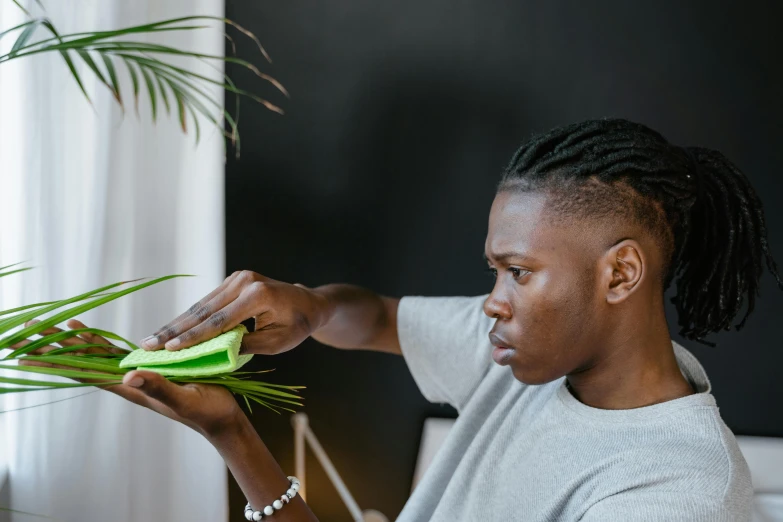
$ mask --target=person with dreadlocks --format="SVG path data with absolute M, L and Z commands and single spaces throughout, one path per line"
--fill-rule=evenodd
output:
M 534 137 L 518 150 L 503 174 L 490 213 L 484 254 L 495 280 L 490 294 L 473 297 L 387 297 L 350 285 L 328 285 L 312 289 L 280 282 L 250 271 L 236 272 L 198 304 L 142 342 L 145 349 L 182 349 L 226 331 L 249 318 L 255 318 L 255 332 L 244 337 L 243 353 L 276 354 L 298 346 L 308 335 L 331 347 L 401 353 L 426 399 L 453 404 L 460 414 L 449 436 L 397 520 L 402 521 L 647 521 L 730 522 L 750 520 L 752 489 L 750 474 L 734 437 L 721 418 L 704 369 L 690 352 L 671 339 L 664 311 L 664 292 L 676 280 L 679 334 L 700 343 L 707 334 L 730 328 L 747 299 L 747 311 L 735 329 L 740 329 L 753 309 L 764 264 L 783 287 L 769 249 L 761 202 L 745 176 L 719 152 L 703 148 L 680 148 L 646 126 L 619 119 L 602 119 L 565 126 Z M 287 479 L 229 392 L 218 386 L 173 384 L 155 373 L 133 370 L 112 391 L 182 422 L 204 434 L 221 453 L 252 506 L 267 505 L 289 486 Z M 316 520 L 306 504 L 297 495 L 272 520 Z

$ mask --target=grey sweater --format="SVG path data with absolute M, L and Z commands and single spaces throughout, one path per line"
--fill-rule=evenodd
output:
M 517 382 L 509 368 L 493 364 L 488 336 L 493 320 L 483 315 L 482 304 L 486 296 L 438 298 L 406 297 L 399 302 L 398 329 L 402 353 L 419 388 L 429 401 L 450 403 L 460 414 L 445 442 L 398 518 L 398 522 L 427 521 L 584 521 L 644 521 L 731 522 L 751 520 L 752 487 L 749 470 L 734 437 L 720 417 L 705 371 L 689 351 L 673 341 L 673 346 L 681 371 L 698 393 L 648 407 L 626 410 L 600 410 L 577 401 L 565 386 L 565 377 L 538 387 Z

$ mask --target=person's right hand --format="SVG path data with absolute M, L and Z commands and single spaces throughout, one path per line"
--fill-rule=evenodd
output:
M 255 331 L 243 337 L 240 354 L 276 354 L 295 348 L 329 319 L 330 307 L 326 297 L 302 285 L 285 283 L 271 279 L 251 271 L 238 271 L 229 276 L 221 285 L 191 307 L 184 313 L 142 341 L 141 347 L 147 350 L 156 350 L 164 347 L 168 350 L 180 350 L 210 339 L 235 327 L 249 318 L 255 318 Z

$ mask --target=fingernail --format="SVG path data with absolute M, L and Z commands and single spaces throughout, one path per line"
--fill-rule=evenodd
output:
M 141 387 L 144 383 L 144 378 L 140 376 L 136 376 L 130 380 L 127 384 L 132 387 Z
M 164 346 L 168 349 L 173 349 L 180 345 L 181 344 L 180 339 L 176 338 L 167 342 Z
M 157 339 L 155 336 L 150 336 L 142 341 L 142 345 L 149 348 L 153 347 L 158 344 Z

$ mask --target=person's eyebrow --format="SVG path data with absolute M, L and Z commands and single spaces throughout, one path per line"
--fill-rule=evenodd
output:
M 536 262 L 537 260 L 531 256 L 526 255 L 520 252 L 509 251 L 493 255 L 493 258 L 498 261 L 503 261 L 509 258 L 514 258 L 522 260 L 526 262 Z M 488 256 L 484 252 L 483 256 L 484 262 L 489 262 Z

